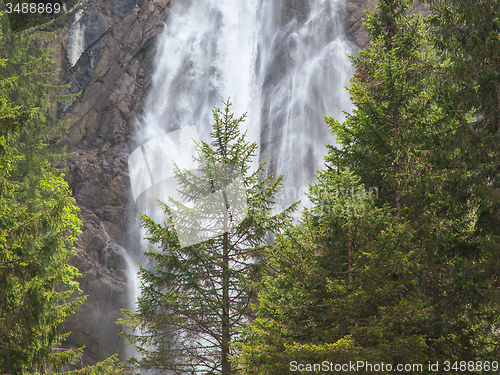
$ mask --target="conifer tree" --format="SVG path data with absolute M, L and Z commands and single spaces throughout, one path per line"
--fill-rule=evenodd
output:
M 290 221 L 291 206 L 278 215 L 271 216 L 275 196 L 279 189 L 281 177 L 273 181 L 271 176 L 264 178 L 264 164 L 259 165 L 257 171 L 249 172 L 257 145 L 246 141 L 246 133 L 241 133 L 240 126 L 246 115 L 236 118 L 230 111 L 230 103 L 225 101 L 223 110 L 213 109 L 212 143 L 201 142 L 197 144 L 198 154 L 196 160 L 199 171 L 176 170 L 175 175 L 180 186 L 179 190 L 185 200 L 197 204 L 193 208 L 173 200 L 162 206 L 169 220 L 161 225 L 143 214 L 142 223 L 147 230 L 149 242 L 160 245 L 160 250 L 151 249 L 146 255 L 154 262 L 152 271 L 142 266 L 140 272 L 142 296 L 139 300 L 137 313 L 125 312 L 127 320 L 121 320 L 122 324 L 139 331 L 139 335 L 129 335 L 128 339 L 134 343 L 143 357 L 137 364 L 142 369 L 160 369 L 175 374 L 221 373 L 226 375 L 235 373 L 229 361 L 234 343 L 238 342 L 243 324 L 251 316 L 250 303 L 254 296 L 253 285 L 260 266 L 259 257 L 269 235 L 279 233 Z M 195 228 L 196 241 L 182 241 L 187 231 L 191 231 Z M 240 185 L 243 196 L 231 192 L 231 181 Z
M 452 168 L 456 171 L 453 176 L 453 183 L 448 192 L 457 200 L 477 202 L 478 210 L 477 230 L 485 235 L 498 236 L 500 225 L 500 201 L 497 192 L 499 188 L 500 160 L 499 146 L 500 142 L 500 18 L 500 0 L 489 0 L 473 2 L 462 0 L 428 0 L 432 14 L 430 31 L 433 43 L 442 56 L 446 56 L 449 61 L 446 71 L 446 77 L 437 88 L 441 101 L 448 103 L 448 111 L 456 117 L 458 125 L 451 134 L 447 152 L 455 152 L 459 157 L 455 158 Z
M 73 244 L 80 232 L 80 222 L 77 217 L 78 210 L 62 173 L 50 164 L 54 151 L 48 149 L 49 139 L 60 134 L 49 114 L 51 93 L 48 52 L 36 46 L 36 35 L 25 34 L 16 36 L 0 34 L 0 42 L 3 59 L 0 64 L 0 297 L 0 372 L 11 374 L 53 373 L 74 359 L 82 350 L 56 350 L 66 335 L 60 335 L 59 330 L 64 320 L 83 301 L 82 297 L 70 300 L 73 291 L 78 291 L 78 283 L 74 280 L 79 272 L 67 263 L 73 251 Z M 52 87 L 53 91 L 63 91 L 62 87 Z M 17 39 L 19 44 L 8 44 Z
M 391 365 L 395 371 L 398 363 L 419 363 L 424 359 L 425 341 L 416 327 L 424 322 L 428 313 L 423 307 L 415 286 L 420 254 L 412 245 L 413 232 L 407 224 L 398 221 L 388 205 L 377 208 L 375 190 L 371 192 L 348 170 L 338 172 L 333 167 L 318 173 L 318 181 L 310 188 L 311 210 L 305 210 L 298 225 L 277 238 L 276 245 L 269 249 L 267 273 L 262 280 L 258 303 L 257 318 L 248 328 L 246 337 L 236 361 L 244 374 L 266 375 L 290 373 L 300 363 L 322 364 L 319 370 L 302 368 L 304 372 L 334 373 L 352 371 L 349 367 L 342 370 L 329 365 L 361 361 Z M 369 373 L 368 369 L 360 368 L 358 372 Z
M 369 13 L 365 26 L 372 37 L 371 48 L 359 52 L 359 56 L 351 58 L 356 70 L 349 89 L 352 101 L 356 107 L 351 114 L 346 114 L 346 121 L 342 124 L 331 118 L 326 119 L 342 146 L 338 149 L 330 146 L 332 162 L 338 166 L 350 167 L 368 186 L 378 186 L 381 199 L 390 203 L 398 217 L 420 217 L 423 222 L 428 211 L 426 206 L 438 198 L 442 176 L 433 169 L 435 156 L 441 146 L 437 135 L 450 125 L 447 115 L 433 99 L 436 79 L 432 74 L 436 57 L 426 36 L 424 20 L 420 16 L 407 14 L 411 1 L 380 0 L 377 5 L 378 13 Z
M 419 290 L 433 312 L 428 318 L 432 330 L 424 331 L 430 360 L 439 360 L 438 352 L 459 359 L 470 359 L 494 356 L 496 346 L 485 343 L 498 342 L 499 336 L 490 334 L 498 327 L 498 272 L 498 239 L 480 230 L 482 205 L 486 203 L 477 192 L 486 188 L 486 181 L 470 178 L 473 172 L 466 165 L 474 149 L 464 145 L 476 139 L 474 135 L 468 139 L 467 104 L 462 104 L 447 91 L 442 89 L 450 79 L 454 86 L 457 81 L 453 76 L 454 57 L 435 49 L 435 40 L 426 32 L 430 28 L 415 16 L 405 15 L 409 3 L 404 1 L 379 0 L 379 14 L 371 14 L 366 24 L 373 38 L 371 48 L 352 60 L 357 68 L 350 91 L 356 108 L 342 125 L 330 118 L 328 121 L 343 146 L 339 149 L 331 148 L 330 159 L 335 165 L 350 167 L 363 183 L 379 187 L 381 203 L 389 202 L 399 218 L 406 220 L 416 233 L 413 244 L 425 252 L 419 272 Z
M 489 348 L 490 359 L 499 355 L 498 338 L 500 296 L 498 292 L 499 288 L 500 213 L 499 185 L 500 163 L 499 153 L 500 137 L 499 127 L 500 123 L 500 1 L 490 0 L 473 2 L 461 0 L 428 0 L 432 15 L 429 29 L 432 41 L 442 60 L 447 60 L 446 69 L 439 72 L 443 78 L 436 87 L 436 98 L 445 105 L 449 118 L 454 117 L 456 125 L 449 130 L 446 142 L 442 142 L 442 155 L 455 155 L 446 159 L 448 176 L 445 188 L 453 203 L 454 211 L 460 214 L 455 222 L 467 224 L 465 240 L 451 245 L 448 251 L 458 257 L 461 271 L 456 273 L 456 284 L 461 286 L 461 291 L 473 294 L 471 306 L 475 309 L 467 314 L 479 322 L 472 330 L 468 324 L 461 324 L 460 329 L 468 331 L 468 337 L 476 337 L 474 345 L 470 345 L 470 352 L 478 347 Z

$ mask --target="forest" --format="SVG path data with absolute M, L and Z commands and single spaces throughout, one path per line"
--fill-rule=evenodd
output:
M 0 335 L 0 374 L 195 374 L 250 375 L 354 373 L 379 374 L 500 374 L 500 0 L 425 0 L 430 15 L 415 14 L 410 0 L 378 0 L 376 12 L 368 12 L 364 24 L 371 39 L 370 45 L 349 58 L 355 70 L 348 90 L 353 107 L 342 122 L 326 115 L 324 124 L 335 137 L 338 144 L 326 144 L 327 156 L 308 192 L 308 206 L 296 202 L 277 214 L 272 210 L 283 187 L 282 176 L 267 175 L 265 162 L 252 169 L 258 150 L 242 129 L 246 114 L 232 114 L 230 99 L 214 109 L 210 142 L 197 142 L 197 173 L 179 168 L 174 169 L 182 197 L 195 205 L 173 200 L 158 203 L 166 218 L 162 223 L 141 212 L 141 225 L 152 248 L 145 254 L 149 263 L 139 265 L 140 293 L 136 311 L 122 310 L 123 337 L 138 353 L 124 362 L 116 356 L 82 369 L 72 369 L 84 348 L 64 349 L 63 323 L 85 300 L 78 283 L 79 271 L 70 262 L 82 226 L 78 208 L 65 176 L 66 150 L 54 144 L 68 129 L 68 121 L 57 118 L 61 107 L 75 99 L 65 86 L 54 84 L 57 71 L 49 44 L 55 32 L 50 25 L 7 34 L 5 14 L 0 14 Z

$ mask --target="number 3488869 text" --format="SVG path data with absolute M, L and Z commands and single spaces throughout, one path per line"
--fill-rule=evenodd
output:
M 5 5 L 6 9 L 6 13 L 11 14 L 11 13 L 26 14 L 57 14 L 61 12 L 61 5 L 58 3 L 6 3 Z

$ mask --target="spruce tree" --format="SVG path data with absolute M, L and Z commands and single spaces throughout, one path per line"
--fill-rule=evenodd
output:
M 456 125 L 448 133 L 447 142 L 443 142 L 443 155 L 455 155 L 446 161 L 448 172 L 446 190 L 454 205 L 455 211 L 463 213 L 455 220 L 459 223 L 467 223 L 465 241 L 456 242 L 449 249 L 459 260 L 461 270 L 456 272 L 456 282 L 462 292 L 467 291 L 474 295 L 469 303 L 474 308 L 467 314 L 478 322 L 474 328 L 462 323 L 459 328 L 468 332 L 466 342 L 473 336 L 475 343 L 468 346 L 471 353 L 479 347 L 492 358 L 499 355 L 498 343 L 499 311 L 500 302 L 499 287 L 500 201 L 498 193 L 500 168 L 499 148 L 500 136 L 499 128 L 500 122 L 500 1 L 490 0 L 473 2 L 460 0 L 440 1 L 429 0 L 431 16 L 429 29 L 433 44 L 442 60 L 447 60 L 446 71 L 440 73 L 444 78 L 436 88 L 437 99 L 444 104 L 450 117 L 454 117 Z
M 318 181 L 310 189 L 310 199 L 313 204 L 312 209 L 304 211 L 300 223 L 292 229 L 277 237 L 276 244 L 269 249 L 266 273 L 260 285 L 256 319 L 248 326 L 236 360 L 242 374 L 252 375 L 281 374 L 297 371 L 297 364 L 321 364 L 318 369 L 301 369 L 305 372 L 334 373 L 353 370 L 349 367 L 341 371 L 329 365 L 355 363 L 359 361 L 390 365 L 395 370 L 399 363 L 424 363 L 426 348 L 425 335 L 422 334 L 429 311 L 421 299 L 417 284 L 421 253 L 412 244 L 414 233 L 409 225 L 397 219 L 388 204 L 377 208 L 376 190 L 369 191 L 352 172 L 330 167 L 318 173 Z M 366 368 L 359 368 L 358 372 L 371 373 Z
M 500 201 L 498 197 L 500 167 L 500 155 L 499 151 L 500 137 L 499 127 L 500 123 L 500 0 L 490 0 L 474 2 L 461 0 L 428 0 L 432 15 L 430 32 L 434 46 L 449 62 L 447 67 L 446 78 L 441 81 L 438 92 L 441 101 L 448 103 L 449 111 L 456 117 L 458 124 L 451 135 L 453 142 L 449 142 L 448 150 L 458 153 L 452 166 L 455 171 L 453 185 L 449 190 L 450 194 L 458 200 L 476 201 L 478 208 L 477 230 L 485 235 L 498 236 L 500 224 Z
M 79 272 L 67 263 L 73 252 L 73 244 L 80 232 L 80 222 L 77 217 L 78 210 L 62 172 L 51 165 L 55 151 L 49 149 L 48 144 L 53 137 L 60 134 L 57 124 L 49 114 L 53 92 L 62 91 L 65 87 L 51 87 L 49 82 L 54 73 L 50 71 L 49 52 L 37 45 L 40 41 L 35 34 L 25 33 L 21 35 L 0 35 L 0 42 L 3 60 L 0 65 L 0 298 L 0 373 L 27 374 L 54 372 L 74 359 L 82 350 L 57 350 L 65 336 L 60 334 L 59 330 L 66 317 L 71 314 L 82 301 L 82 297 L 70 299 L 72 292 L 78 290 L 78 284 L 75 279 Z M 11 44 L 15 39 L 19 44 Z
M 335 165 L 349 167 L 369 186 L 378 186 L 381 199 L 390 203 L 398 217 L 420 217 L 421 221 L 426 220 L 427 205 L 438 198 L 442 176 L 433 169 L 433 159 L 440 148 L 440 139 L 437 135 L 451 125 L 446 115 L 434 99 L 434 87 L 437 83 L 433 74 L 435 55 L 426 36 L 424 20 L 420 16 L 407 14 L 411 1 L 380 0 L 377 5 L 378 13 L 369 13 L 365 25 L 372 37 L 371 48 L 359 51 L 359 55 L 351 58 L 356 70 L 349 89 L 355 109 L 350 113 L 346 113 L 346 120 L 343 124 L 330 117 L 326 119 L 343 148 L 330 147 L 330 158 Z
M 251 316 L 250 303 L 254 297 L 253 285 L 261 263 L 259 259 L 269 235 L 282 231 L 290 221 L 291 207 L 277 215 L 271 216 L 275 196 L 279 190 L 281 178 L 264 177 L 264 165 L 260 164 L 256 171 L 249 172 L 257 145 L 246 141 L 246 133 L 241 133 L 240 126 L 246 115 L 237 118 L 231 113 L 229 100 L 223 110 L 215 108 L 213 112 L 212 141 L 197 144 L 198 154 L 195 159 L 199 169 L 195 172 L 176 169 L 175 176 L 180 186 L 179 190 L 185 201 L 195 203 L 194 207 L 172 200 L 161 205 L 167 216 L 165 223 L 157 223 L 150 217 L 142 214 L 142 224 L 147 230 L 149 242 L 159 245 L 159 250 L 152 249 L 146 254 L 153 263 L 153 270 L 141 267 L 140 272 L 142 297 L 138 301 L 137 313 L 125 312 L 127 320 L 120 320 L 122 324 L 139 331 L 139 335 L 128 335 L 129 341 L 134 342 L 143 357 L 136 364 L 142 369 L 159 369 L 176 374 L 220 373 L 235 374 L 229 360 L 233 351 L 232 347 L 239 339 L 243 325 Z M 185 236 L 194 229 L 194 237 Z M 230 190 L 236 185 L 236 195 Z
M 72 314 L 84 300 L 84 296 L 73 296 L 74 292 L 80 292 L 76 278 L 79 274 L 77 269 L 69 264 L 70 257 L 74 254 L 73 245 L 80 232 L 81 223 L 77 216 L 79 210 L 64 179 L 64 173 L 58 165 L 65 156 L 64 151 L 53 147 L 54 141 L 62 134 L 68 124 L 56 118 L 57 105 L 72 99 L 64 94 L 68 86 L 57 85 L 57 72 L 53 67 L 53 50 L 46 47 L 54 38 L 56 34 L 38 29 L 12 34 L 4 31 L 9 29 L 5 15 L 0 13 L 0 242 L 0 374 L 37 374 L 58 373 L 64 366 L 75 362 L 84 349 L 68 350 L 60 347 L 68 333 L 64 335 L 59 333 L 66 317 Z M 128 372 L 113 356 L 102 362 L 67 374 L 123 374 Z
M 428 348 L 429 360 L 442 360 L 438 353 L 445 353 L 450 358 L 473 360 L 477 358 L 493 358 L 496 350 L 492 342 L 499 342 L 498 334 L 491 334 L 498 326 L 498 265 L 498 238 L 481 230 L 481 217 L 485 201 L 478 192 L 488 188 L 486 181 L 470 177 L 475 174 L 467 162 L 476 152 L 470 142 L 478 142 L 467 121 L 471 119 L 467 109 L 467 96 L 462 96 L 463 104 L 448 87 L 459 87 L 454 71 L 456 64 L 452 55 L 435 49 L 435 37 L 427 32 L 432 28 L 427 21 L 406 14 L 410 2 L 389 0 L 379 0 L 379 14 L 370 14 L 366 24 L 372 38 L 372 47 L 353 59 L 356 69 L 350 90 L 355 109 L 342 125 L 332 119 L 327 119 L 343 147 L 331 148 L 330 159 L 335 165 L 350 167 L 363 183 L 379 187 L 381 204 L 388 202 L 394 209 L 397 217 L 408 222 L 415 233 L 413 245 L 423 251 L 419 273 L 418 288 L 432 314 L 427 317 L 431 329 L 422 328 Z M 472 168 L 480 169 L 477 159 Z M 442 25 L 434 24 L 438 31 Z M 445 9 L 449 2 L 443 2 Z

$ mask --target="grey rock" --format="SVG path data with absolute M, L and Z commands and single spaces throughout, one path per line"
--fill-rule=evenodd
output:
M 97 6 L 92 2 L 84 17 L 82 18 L 81 23 L 85 28 L 85 48 L 86 52 L 95 42 L 97 42 L 108 29 L 109 27 L 108 23 L 103 15 L 98 11 Z
M 366 12 L 367 11 L 377 12 L 376 8 L 377 0 L 347 0 L 346 5 L 346 9 L 348 13 L 345 25 L 346 34 L 349 40 L 353 43 L 360 49 L 367 48 L 370 42 L 370 38 L 367 31 L 362 24 L 364 19 L 367 17 Z M 429 9 L 423 4 L 416 2 L 411 14 L 416 14 L 429 15 Z
M 156 46 L 155 37 L 162 29 L 169 5 L 169 0 L 103 0 L 98 2 L 92 1 L 77 10 L 81 14 L 75 19 L 75 9 L 84 2 L 67 1 L 67 8 L 74 11 L 67 24 L 60 32 L 55 55 L 57 67 L 61 70 L 60 83 L 70 83 L 69 93 L 80 94 L 75 102 L 66 104 L 61 110 L 60 116 L 70 122 L 69 133 L 58 141 L 57 146 L 65 146 L 72 155 L 67 163 L 66 177 L 81 211 L 79 216 L 83 223 L 82 233 L 76 246 L 77 255 L 71 261 L 83 275 L 78 279 L 84 295 L 88 295 L 87 300 L 64 324 L 64 332 L 72 332 L 63 345 L 68 348 L 85 346 L 84 355 L 78 366 L 96 363 L 117 352 L 122 359 L 126 359 L 125 344 L 119 333 L 121 329 L 115 322 L 122 317 L 120 309 L 127 308 L 127 284 L 124 248 L 132 246 L 126 235 L 128 213 L 136 210 L 130 207 L 128 198 L 130 191 L 127 168 L 127 161 L 133 122 L 140 110 L 150 83 Z M 69 35 L 77 22 L 83 31 L 83 49 L 72 67 L 67 59 Z

